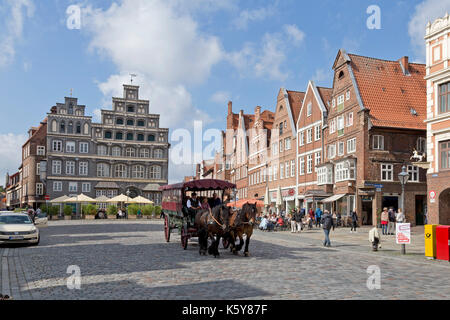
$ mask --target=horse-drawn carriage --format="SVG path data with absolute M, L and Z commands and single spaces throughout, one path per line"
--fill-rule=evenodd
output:
M 183 249 L 186 249 L 190 238 L 199 237 L 198 228 L 195 224 L 195 216 L 190 215 L 187 206 L 187 202 L 194 192 L 200 197 L 212 198 L 214 193 L 223 201 L 225 196 L 230 194 L 231 189 L 235 189 L 236 185 L 222 180 L 204 179 L 206 180 L 197 180 L 171 185 L 160 187 L 162 194 L 162 208 L 164 215 L 164 229 L 166 242 L 170 242 L 170 237 L 172 230 L 177 229 L 180 236 Z

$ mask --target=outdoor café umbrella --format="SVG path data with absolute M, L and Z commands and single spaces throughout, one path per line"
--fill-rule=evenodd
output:
M 109 198 L 103 195 L 95 199 L 96 203 L 105 203 L 109 201 Z
M 110 203 L 123 203 L 121 202 L 125 203 L 128 202 L 130 198 L 123 194 L 120 195 L 108 200 L 107 202 Z
M 141 196 L 139 196 L 128 201 L 127 202 L 127 203 L 134 204 L 154 204 L 154 202 L 145 198 Z
M 279 214 L 279 209 L 282 205 L 282 201 L 281 188 L 282 187 L 278 186 L 277 195 L 276 203 L 277 209 L 277 214 Z
M 232 202 L 228 203 L 227 206 L 230 207 L 242 208 L 246 203 L 252 204 L 256 204 L 256 206 L 260 208 L 263 207 L 264 207 L 264 205 L 263 201 L 256 199 L 240 199 L 242 200 L 238 200 L 236 203 Z

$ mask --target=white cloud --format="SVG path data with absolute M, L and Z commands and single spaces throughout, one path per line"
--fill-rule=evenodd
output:
M 172 3 L 160 0 L 124 0 L 119 4 L 113 3 L 108 10 L 92 9 L 88 10 L 85 19 L 85 26 L 92 37 L 90 48 L 111 59 L 121 71 L 137 71 L 166 84 L 177 84 L 185 82 L 194 83 L 200 83 L 207 79 L 213 66 L 222 59 L 222 49 L 219 41 L 216 37 L 203 34 L 198 30 L 198 26 L 191 16 L 185 13 L 179 13 Z
M 254 77 L 265 78 L 277 81 L 285 81 L 289 76 L 289 72 L 281 69 L 286 59 L 286 53 L 291 47 L 290 45 L 293 41 L 295 46 L 299 46 L 302 42 L 305 36 L 304 32 L 300 30 L 294 25 L 284 25 L 283 32 L 273 33 L 266 33 L 263 37 L 260 45 L 250 42 L 246 43 L 240 51 L 231 52 L 226 55 L 226 59 L 237 69 L 241 77 Z
M 210 100 L 217 103 L 224 104 L 231 100 L 231 95 L 229 92 L 223 91 L 218 91 L 211 96 Z
M 409 22 L 408 30 L 411 41 L 412 46 L 414 51 L 416 55 L 415 59 L 425 63 L 425 58 L 426 54 L 425 49 L 425 42 L 424 38 L 426 29 L 427 22 L 432 22 L 436 19 L 440 17 L 444 17 L 445 13 L 450 11 L 450 0 L 426 0 L 419 4 L 415 7 L 415 11 L 411 18 Z
M 187 89 L 187 85 L 201 84 L 209 77 L 212 67 L 223 59 L 223 51 L 220 42 L 216 37 L 202 33 L 189 11 L 184 11 L 175 5 L 187 6 L 179 1 L 169 2 L 159 0 L 124 0 L 119 3 L 113 3 L 109 9 L 104 10 L 88 7 L 83 10 L 84 29 L 91 38 L 90 49 L 112 60 L 119 71 L 99 86 L 104 96 L 104 105 L 110 105 L 111 95 L 122 97 L 122 84 L 129 83 L 129 74 L 135 72 L 138 76 L 134 83 L 141 85 L 141 98 L 150 100 L 150 112 L 161 114 L 161 125 L 169 128 L 193 126 L 185 118 L 198 119 L 207 122 L 210 118 L 193 105 L 191 95 Z M 212 6 L 211 0 L 197 0 L 191 4 L 191 9 L 201 3 Z
M 30 0 L 6 0 L 2 2 L 7 5 L 1 9 L 7 12 L 6 17 L 0 15 L 0 20 L 4 21 L 0 26 L 2 30 L 0 38 L 0 67 L 6 66 L 14 61 L 16 50 L 15 48 L 18 41 L 20 41 L 22 37 L 25 17 L 31 18 L 34 14 L 34 3 Z
M 253 22 L 262 21 L 272 16 L 277 12 L 275 6 L 268 6 L 270 7 L 265 7 L 252 10 L 245 10 L 241 11 L 239 16 L 232 21 L 232 25 L 236 28 L 240 30 L 247 29 L 249 22 Z
M 6 173 L 13 174 L 17 172 L 20 165 L 21 164 L 22 146 L 27 139 L 27 135 L 23 134 L 17 135 L 10 133 L 8 134 L 0 134 L 0 185 L 4 185 Z
M 286 25 L 285 24 L 284 29 L 289 38 L 293 43 L 295 46 L 299 46 L 303 41 L 305 36 L 305 34 L 303 31 L 299 30 L 297 26 L 295 25 Z

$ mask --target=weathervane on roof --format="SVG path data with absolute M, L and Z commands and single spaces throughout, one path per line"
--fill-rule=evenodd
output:
M 130 74 L 131 80 L 131 84 L 133 84 L 133 78 L 137 77 L 137 75 L 135 74 Z

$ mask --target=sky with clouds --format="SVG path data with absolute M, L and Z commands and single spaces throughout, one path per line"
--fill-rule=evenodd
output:
M 16 171 L 20 161 L 20 146 L 25 141 L 28 128 L 37 125 L 56 102 L 63 102 L 71 89 L 81 104 L 86 105 L 88 114 L 98 121 L 100 110 L 111 108 L 111 96 L 122 96 L 122 83 L 129 83 L 129 73 L 138 74 L 134 83 L 141 86 L 141 98 L 150 100 L 151 113 L 161 113 L 161 124 L 173 132 L 180 127 L 192 131 L 192 119 L 202 120 L 204 129 L 212 128 L 224 129 L 228 99 L 232 100 L 235 113 L 242 109 L 251 114 L 257 105 L 273 110 L 280 87 L 304 92 L 309 79 L 321 86 L 331 86 L 332 64 L 340 47 L 352 53 L 394 60 L 406 55 L 414 62 L 424 62 L 424 35 L 426 23 L 450 11 L 450 0 L 406 0 L 402 1 L 326 0 L 305 3 L 297 0 L 110 0 L 47 0 L 0 0 L 0 107 L 3 115 L 0 119 L 0 177 Z M 375 4 L 381 8 L 381 30 L 367 29 L 367 7 Z M 81 10 L 81 29 L 68 29 L 67 24 L 67 8 L 76 4 Z M 174 182 L 191 173 L 193 165 L 171 165 L 169 180 Z

